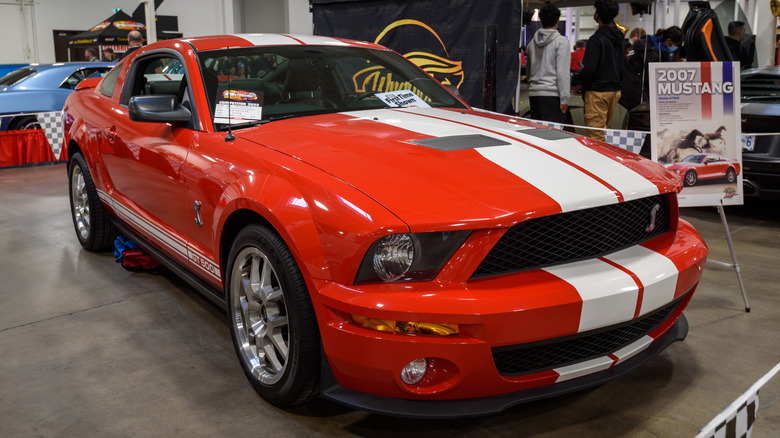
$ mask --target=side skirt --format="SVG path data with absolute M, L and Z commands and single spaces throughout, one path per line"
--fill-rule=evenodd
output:
M 122 223 L 112 218 L 113 223 L 120 233 L 128 237 L 145 251 L 155 257 L 158 261 L 172 272 L 181 278 L 200 293 L 226 311 L 227 306 L 224 294 L 171 259 L 151 244 L 139 236 Z

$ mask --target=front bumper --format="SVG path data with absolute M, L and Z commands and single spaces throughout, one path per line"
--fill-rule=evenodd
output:
M 684 221 L 679 221 L 676 231 L 631 248 L 592 260 L 471 281 L 467 279 L 388 285 L 349 286 L 327 281 L 308 279 L 319 323 L 324 355 L 322 392 L 325 397 L 358 408 L 397 415 L 418 416 L 449 416 L 482 415 L 501 411 L 511 405 L 595 385 L 625 372 L 652 357 L 673 342 L 684 339 L 687 327 L 682 313 L 697 286 L 706 260 L 707 248 L 696 231 Z M 617 348 L 594 356 L 572 357 L 546 368 L 515 372 L 499 371 L 494 358 L 495 351 L 549 343 L 568 342 L 639 320 L 671 304 L 677 303 L 659 323 Z M 461 332 L 455 336 L 407 335 L 373 331 L 352 323 L 349 315 L 390 320 L 458 324 Z M 409 362 L 423 357 L 429 359 L 431 378 L 416 385 L 407 385 L 400 379 L 400 371 Z M 456 253 L 452 260 L 467 258 L 467 254 Z
M 598 385 L 623 375 L 657 355 L 672 343 L 684 340 L 688 332 L 688 323 L 684 315 L 680 315 L 674 325 L 648 348 L 625 362 L 601 372 L 556 384 L 540 387 L 518 392 L 470 399 L 432 401 L 428 400 L 396 399 L 377 396 L 352 390 L 339 386 L 323 354 L 321 382 L 321 395 L 327 399 L 354 408 L 386 415 L 414 418 L 461 418 L 497 414 L 515 405 L 574 392 Z

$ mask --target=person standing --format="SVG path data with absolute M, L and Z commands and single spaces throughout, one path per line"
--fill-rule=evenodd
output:
M 105 62 L 113 62 L 115 59 L 115 54 L 111 48 L 105 48 L 103 52 L 104 57 L 103 60 Z
M 128 50 L 123 53 L 123 55 L 116 61 L 120 61 L 126 57 L 134 51 L 143 46 L 143 35 L 139 31 L 133 30 L 128 33 Z
M 681 47 L 684 37 L 682 30 L 677 26 L 672 26 L 666 29 L 659 29 L 656 34 L 649 37 L 648 39 L 652 47 L 653 47 L 660 51 L 661 55 L 661 62 L 671 62 L 680 60 L 678 49 Z
M 579 40 L 575 42 L 574 49 L 571 54 L 571 68 L 572 72 L 580 70 L 580 63 L 584 56 L 586 45 L 586 40 Z
M 584 92 L 584 102 L 585 122 L 587 126 L 600 129 L 588 130 L 588 135 L 596 140 L 605 141 L 605 134 L 603 130 L 607 128 L 619 99 L 622 82 L 622 74 L 625 58 L 624 34 L 612 23 L 619 10 L 615 0 L 596 0 L 594 5 L 596 9 L 594 17 L 598 24 L 598 28 L 594 34 L 588 41 L 580 72 L 576 74 L 572 80 L 576 92 Z
M 561 13 L 559 9 L 550 3 L 540 9 L 539 15 L 543 28 L 537 31 L 528 47 L 529 93 L 532 119 L 561 123 L 565 123 L 570 93 L 570 65 L 571 59 L 568 40 L 557 31 L 557 27 Z
M 744 47 L 742 43 L 745 37 L 746 31 L 746 26 L 744 22 L 737 21 L 733 21 L 728 24 L 728 35 L 726 38 L 727 45 L 734 61 L 739 61 L 741 64 L 741 69 L 750 68 L 752 65 L 752 59 L 749 59 L 748 50 Z
M 85 57 L 87 61 L 91 62 L 95 62 L 99 61 L 99 60 L 96 55 L 96 50 L 93 48 L 87 48 L 85 51 Z

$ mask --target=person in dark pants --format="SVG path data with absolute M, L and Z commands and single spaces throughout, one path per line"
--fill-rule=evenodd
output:
M 584 91 L 585 117 L 586 126 L 597 128 L 606 129 L 612 117 L 613 111 L 619 100 L 622 83 L 622 75 L 625 59 L 624 35 L 617 27 L 612 24 L 619 10 L 616 0 L 597 0 L 594 5 L 596 9 L 594 17 L 599 26 L 594 34 L 588 41 L 580 72 L 573 77 L 572 82 L 577 93 Z M 602 141 L 606 140 L 604 131 L 595 129 L 587 131 L 590 137 Z
M 557 31 L 557 27 L 561 13 L 559 9 L 550 3 L 540 9 L 539 15 L 543 28 L 538 30 L 528 48 L 529 93 L 532 119 L 561 123 L 565 123 L 570 93 L 570 67 L 571 57 L 568 40 Z

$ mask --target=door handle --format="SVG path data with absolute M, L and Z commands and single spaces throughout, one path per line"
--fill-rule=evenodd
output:
M 117 137 L 116 128 L 115 126 L 111 126 L 113 127 L 107 129 L 107 139 L 111 142 L 113 142 L 116 138 Z

